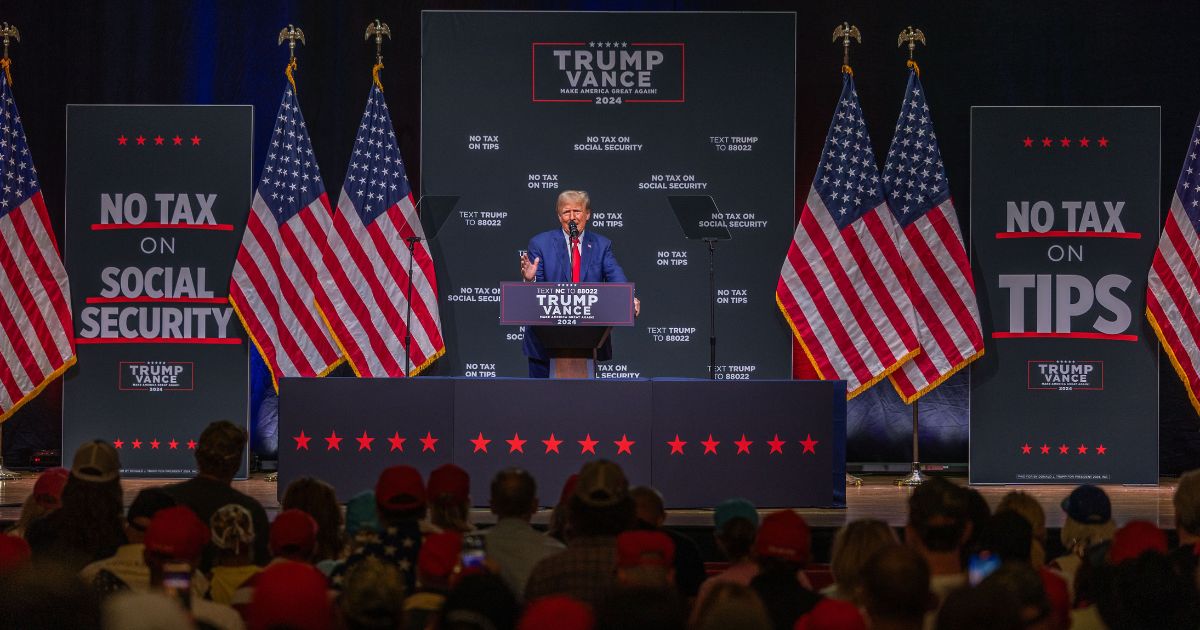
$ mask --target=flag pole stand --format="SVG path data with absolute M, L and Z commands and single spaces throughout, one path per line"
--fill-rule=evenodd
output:
M 408 247 L 409 255 L 408 281 L 406 289 L 406 333 L 404 343 L 405 361 L 405 377 L 411 377 L 412 362 L 410 352 L 411 338 L 412 340 L 411 329 L 412 299 L 411 299 L 413 280 L 412 272 L 415 259 L 415 245 L 423 239 L 419 236 L 412 235 L 405 238 Z
M 905 477 L 896 480 L 895 485 L 903 487 L 911 487 L 918 486 L 927 481 L 927 477 L 923 475 L 920 467 L 919 456 L 919 445 L 918 434 L 919 424 L 918 401 L 914 400 L 911 404 L 912 412 L 912 460 L 910 473 Z
M 4 466 L 3 445 L 3 436 L 2 425 L 0 425 L 0 482 L 20 479 L 21 475 L 8 469 Z

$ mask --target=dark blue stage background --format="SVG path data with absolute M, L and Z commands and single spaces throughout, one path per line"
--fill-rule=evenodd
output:
M 0 19 L 20 27 L 23 42 L 13 46 L 15 90 L 51 217 L 61 238 L 64 182 L 65 106 L 69 103 L 254 104 L 256 180 L 284 82 L 285 49 L 275 45 L 279 29 L 291 22 L 305 30 L 309 43 L 299 51 L 298 91 L 327 189 L 339 190 L 370 83 L 374 49 L 363 41 L 364 26 L 377 17 L 390 25 L 394 38 L 386 44 L 383 77 L 400 147 L 416 192 L 420 193 L 420 11 L 430 9 L 651 10 L 797 10 L 797 201 L 804 200 L 840 87 L 840 46 L 830 45 L 830 33 L 843 19 L 856 23 L 865 41 L 851 51 L 859 92 L 880 163 L 890 139 L 906 81 L 903 52 L 895 46 L 897 32 L 911 24 L 924 30 L 931 46 L 917 53 L 964 233 L 969 232 L 968 136 L 970 105 L 1162 105 L 1162 210 L 1167 207 L 1200 101 L 1189 81 L 1200 74 L 1200 60 L 1179 43 L 1193 41 L 1200 3 L 1174 3 L 998 1 L 881 3 L 873 0 L 782 2 L 571 2 L 255 1 L 2 0 Z M 886 382 L 850 402 L 848 458 L 851 462 L 904 461 L 909 457 L 910 413 Z M 966 462 L 966 374 L 955 377 L 921 402 L 923 461 Z M 1161 361 L 1161 470 L 1178 471 L 1200 462 L 1200 423 L 1169 363 Z M 5 452 L 18 465 L 31 450 L 59 445 L 61 387 L 54 385 L 5 424 Z M 268 381 L 256 357 L 254 410 Z

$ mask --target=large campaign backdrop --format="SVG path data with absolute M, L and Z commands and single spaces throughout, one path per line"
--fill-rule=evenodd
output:
M 976 107 L 972 115 L 972 225 L 976 284 L 986 336 L 986 354 L 971 367 L 970 476 L 972 483 L 1120 483 L 1155 484 L 1158 480 L 1158 344 L 1144 316 L 1147 274 L 1159 233 L 1159 107 Z
M 63 453 L 72 454 L 83 442 L 99 438 L 113 443 L 119 451 L 124 476 L 186 476 L 195 472 L 194 450 L 199 433 L 213 420 L 226 419 L 244 427 L 247 421 L 247 345 L 243 329 L 226 298 L 230 274 L 250 202 L 252 108 L 248 106 L 136 106 L 72 105 L 67 112 L 68 142 L 65 246 L 79 361 L 65 379 L 63 399 Z
M 789 331 L 774 305 L 773 290 L 793 231 L 795 131 L 795 13 L 679 13 L 424 12 L 422 32 L 422 193 L 461 196 L 458 207 L 433 241 L 447 354 L 435 364 L 435 373 L 472 376 L 518 376 L 526 374 L 519 327 L 499 327 L 499 282 L 519 279 L 518 256 L 534 234 L 558 227 L 554 205 L 561 190 L 584 189 L 591 195 L 592 217 L 589 229 L 614 240 L 614 252 L 643 303 L 637 326 L 613 331 L 614 361 L 598 365 L 598 378 L 707 377 L 709 325 L 708 251 L 703 243 L 686 240 L 667 200 L 668 195 L 712 195 L 733 238 L 717 247 L 718 379 L 788 378 L 791 372 Z

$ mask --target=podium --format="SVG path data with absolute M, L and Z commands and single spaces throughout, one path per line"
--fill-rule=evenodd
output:
M 613 326 L 632 326 L 634 322 L 634 285 L 630 283 L 532 283 L 509 282 L 501 284 L 501 325 L 524 325 L 528 334 L 535 334 L 550 358 L 550 378 L 579 379 L 594 378 L 596 354 L 609 337 Z

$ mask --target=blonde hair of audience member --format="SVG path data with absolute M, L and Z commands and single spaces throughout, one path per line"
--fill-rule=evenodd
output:
M 675 570 L 673 566 L 644 565 L 632 567 L 617 567 L 617 582 L 621 587 L 669 588 L 675 585 Z
M 738 628 L 744 630 L 771 630 L 772 623 L 760 598 L 751 587 L 732 582 L 723 582 L 714 586 L 709 596 L 699 603 L 693 613 L 691 627 L 696 630 L 715 630 L 729 628 Z
M 997 507 L 996 511 L 1010 510 L 1016 513 L 1030 523 L 1032 530 L 1033 537 L 1030 556 L 1031 564 L 1034 568 L 1040 568 L 1046 563 L 1045 548 L 1046 537 L 1045 514 L 1043 509 L 1036 499 L 1031 495 L 1022 491 L 1011 491 L 1003 497 Z
M 17 522 L 5 532 L 23 538 L 31 523 L 54 511 L 55 508 L 48 508 L 37 502 L 35 495 L 31 494 L 26 497 L 22 505 L 21 511 Z
M 837 599 L 858 603 L 857 591 L 862 579 L 861 570 L 869 558 L 877 551 L 888 546 L 901 544 L 895 532 L 885 521 L 873 519 L 860 519 L 847 524 L 837 532 L 831 547 L 831 569 L 834 579 L 833 588 L 822 593 Z
M 1060 531 L 1060 540 L 1069 553 L 1082 556 L 1086 549 L 1099 543 L 1111 540 L 1116 530 L 1116 525 L 1112 520 L 1099 524 L 1087 524 L 1076 521 L 1067 516 Z
M 474 528 L 469 521 L 469 506 L 465 503 L 432 501 L 429 505 L 429 522 L 443 531 L 457 531 L 463 533 L 472 532 Z

